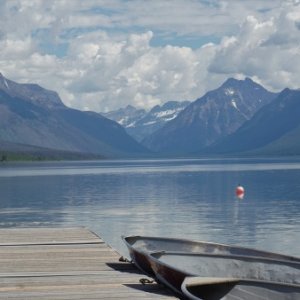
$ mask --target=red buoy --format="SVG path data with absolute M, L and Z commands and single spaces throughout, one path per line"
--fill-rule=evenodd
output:
M 240 185 L 238 185 L 235 191 L 236 195 L 239 199 L 243 199 L 245 192 L 244 188 Z

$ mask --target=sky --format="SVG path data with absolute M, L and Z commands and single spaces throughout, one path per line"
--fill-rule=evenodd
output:
M 230 76 L 241 80 L 248 76 L 271 91 L 279 91 L 287 87 L 295 89 L 300 88 L 300 0 L 105 0 L 0 0 L 0 72 L 7 78 L 20 83 L 36 83 L 45 88 L 58 92 L 62 100 L 67 106 L 78 109 L 105 112 L 132 105 L 138 108 L 148 109 L 171 100 L 187 100 L 194 101 L 208 91 L 217 88 Z

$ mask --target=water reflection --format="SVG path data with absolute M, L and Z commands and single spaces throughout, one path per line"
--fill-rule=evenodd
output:
M 225 160 L 154 160 L 146 161 L 80 162 L 6 165 L 0 168 L 0 226 L 84 226 L 89 227 L 120 252 L 126 254 L 126 250 L 120 238 L 122 234 L 127 235 L 134 234 L 182 237 L 223 243 L 238 244 L 296 255 L 300 253 L 299 235 L 300 231 L 300 187 L 298 183 L 300 172 L 300 165 L 298 161 L 283 161 Z M 235 189 L 238 183 L 242 183 L 247 192 L 243 200 L 236 200 Z

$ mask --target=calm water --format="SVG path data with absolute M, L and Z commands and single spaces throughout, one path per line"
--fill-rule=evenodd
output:
M 0 163 L 0 227 L 65 226 L 86 226 L 101 236 L 105 241 L 124 255 L 128 254 L 119 236 L 136 234 L 180 237 L 224 243 L 242 245 L 300 256 L 300 160 L 279 160 L 274 159 L 264 160 L 200 160 L 142 160 L 37 163 Z M 242 201 L 235 198 L 234 191 L 238 183 L 242 184 L 246 191 L 245 197 Z

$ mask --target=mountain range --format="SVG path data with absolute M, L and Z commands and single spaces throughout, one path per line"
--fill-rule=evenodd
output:
M 20 84 L 5 78 L 0 72 L 0 151 L 30 152 L 42 155 L 46 153 L 52 157 L 76 157 L 80 158 L 91 157 L 97 158 L 108 157 L 186 156 L 217 155 L 300 155 L 300 90 L 285 89 L 279 93 L 271 92 L 249 78 L 238 80 L 230 78 L 220 86 L 192 102 L 184 101 L 169 101 L 148 111 L 131 106 L 102 114 L 89 111 L 81 111 L 65 106 L 56 92 L 48 90 L 36 84 Z
M 56 92 L 50 91 L 35 84 L 20 84 L 7 79 L 0 73 L 0 141 L 45 148 L 55 150 L 84 153 L 97 154 L 107 157 L 115 156 L 142 155 L 148 152 L 146 148 L 141 145 L 128 135 L 123 127 L 115 122 L 108 119 L 95 112 L 85 112 L 66 107 L 61 100 Z
M 152 151 L 164 156 L 173 155 L 177 156 L 196 155 L 269 155 L 300 155 L 300 131 L 299 127 L 300 91 L 287 89 L 278 94 L 269 91 L 249 78 L 238 80 L 229 78 L 218 88 L 207 93 L 203 96 L 188 104 L 179 111 L 174 118 L 168 120 L 151 132 L 144 135 L 144 139 L 140 139 L 141 143 Z M 126 119 L 126 111 L 123 111 L 122 120 Z M 128 133 L 134 136 L 129 130 Z
M 271 102 L 276 96 L 276 94 L 268 91 L 258 84 L 247 78 L 244 80 L 238 80 L 230 78 L 218 88 L 205 94 L 205 95 L 192 103 L 184 110 L 179 114 L 177 118 L 171 121 L 162 128 L 146 138 L 142 143 L 152 150 L 162 153 L 171 153 L 183 155 L 183 154 L 197 152 L 217 142 L 228 135 L 234 132 L 245 122 L 251 119 L 257 111 L 265 105 Z
M 208 149 L 209 153 L 233 153 L 249 152 L 253 154 L 280 155 L 291 155 L 300 154 L 300 90 L 295 90 L 285 89 L 269 104 L 260 109 L 250 120 L 246 122 L 236 131 L 232 134 L 222 139 L 220 142 L 213 145 Z
M 168 122 L 176 118 L 179 113 L 187 106 L 190 104 L 190 101 L 169 101 L 161 105 L 156 105 L 149 111 L 142 109 L 138 109 L 130 105 L 125 108 L 121 108 L 117 110 L 106 113 L 100 113 L 104 116 L 117 122 L 125 128 L 129 135 L 130 135 L 140 142 L 146 137 L 153 133 L 164 126 Z

